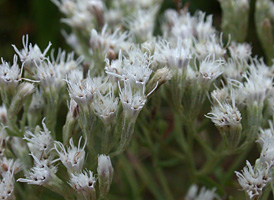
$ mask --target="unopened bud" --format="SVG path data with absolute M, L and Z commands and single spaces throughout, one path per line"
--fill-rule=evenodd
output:
M 99 178 L 99 184 L 100 196 L 102 199 L 108 194 L 112 181 L 114 170 L 111 163 L 110 157 L 102 154 L 98 158 L 98 166 L 97 170 Z
M 0 122 L 4 124 L 5 126 L 7 123 L 7 119 L 8 121 L 7 114 L 7 110 L 5 105 L 3 104 L 4 105 L 0 106 Z
M 30 95 L 34 92 L 34 85 L 30 83 L 21 83 L 18 87 L 18 88 L 17 92 L 12 101 L 10 106 L 8 114 L 9 114 L 9 119 L 12 119 L 18 114 L 22 107 L 26 99 Z
M 34 85 L 30 83 L 22 83 L 19 85 L 18 92 L 18 93 L 21 98 L 25 98 L 26 97 L 34 92 Z
M 148 83 L 147 88 L 148 91 L 152 91 L 155 86 L 158 85 L 157 88 L 158 89 L 161 85 L 170 80 L 172 76 L 170 71 L 167 67 L 163 67 L 165 68 L 158 69 Z

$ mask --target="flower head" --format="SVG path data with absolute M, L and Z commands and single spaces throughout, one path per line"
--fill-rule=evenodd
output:
M 47 128 L 45 122 L 44 124 L 45 117 L 42 122 L 42 125 L 44 130 L 39 132 L 33 133 L 29 131 L 26 131 L 26 133 L 23 139 L 26 139 L 24 140 L 28 141 L 28 146 L 31 152 L 37 157 L 41 157 L 42 154 L 48 155 L 51 150 L 52 150 L 53 146 L 53 139 L 50 133 L 51 133 Z
M 81 146 L 80 148 L 82 136 L 79 140 L 78 145 L 78 147 L 74 146 L 72 137 L 69 142 L 70 146 L 66 150 L 64 146 L 61 142 L 56 141 L 55 144 L 55 149 L 57 152 L 61 161 L 63 164 L 67 169 L 69 173 L 79 173 L 82 169 L 84 164 L 85 158 L 85 153 L 84 149 L 86 145 L 86 141 L 81 149 Z M 61 150 L 58 149 L 60 148 Z
M 82 195 L 88 199 L 92 199 L 91 196 L 92 198 L 95 194 L 95 185 L 96 181 L 94 175 L 93 177 L 93 172 L 89 171 L 83 171 L 83 172 L 76 174 L 71 174 L 71 178 L 69 182 L 69 185 L 78 193 Z
M 21 76 L 22 72 L 17 63 L 17 56 L 15 55 L 13 59 L 13 64 L 11 67 L 10 64 L 4 61 L 2 57 L 1 60 L 2 64 L 0 64 L 0 84 L 2 88 L 0 89 L 5 89 L 5 87 L 12 88 L 14 89 L 18 84 L 21 79 Z
M 14 190 L 14 176 L 13 172 L 9 171 L 2 173 L 2 179 L 0 183 L 0 199 L 9 200 L 13 200 L 15 199 Z
M 185 198 L 185 200 L 209 200 L 220 199 L 218 195 L 215 193 L 216 189 L 214 188 L 210 190 L 209 190 L 204 187 L 203 186 L 199 192 L 198 193 L 198 189 L 199 189 L 197 185 L 192 185 L 189 189 L 187 194 Z
M 19 56 L 21 61 L 24 65 L 24 67 L 30 70 L 30 68 L 35 66 L 35 63 L 39 63 L 44 60 L 46 59 L 46 55 L 50 48 L 51 44 L 50 42 L 46 49 L 42 53 L 40 49 L 37 44 L 33 45 L 30 43 L 29 45 L 29 39 L 28 35 L 22 37 L 23 49 L 19 51 L 17 47 L 14 45 L 12 45 L 15 51 L 18 55 Z
M 124 82 L 124 87 L 122 90 L 119 83 L 120 95 L 120 100 L 122 103 L 125 114 L 127 117 L 136 119 L 138 115 L 144 106 L 146 102 L 146 96 L 139 90 L 134 90 L 134 89 L 130 83 L 131 82 Z
M 93 109 L 95 114 L 100 118 L 101 118 L 104 123 L 107 124 L 114 118 L 116 111 L 118 108 L 118 99 L 114 94 L 114 89 L 112 86 L 107 93 L 105 95 L 100 92 L 96 93 L 95 96 L 94 100 L 92 104 Z
M 45 185 L 49 183 L 55 176 L 55 174 L 57 171 L 57 167 L 52 164 L 57 160 L 52 160 L 52 157 L 51 157 L 47 159 L 40 159 L 37 157 L 32 153 L 30 155 L 33 157 L 34 161 L 34 167 L 31 168 L 30 171 L 26 172 L 25 177 L 27 178 L 20 178 L 16 181 L 23 182 L 25 182 L 29 184 L 41 185 Z
M 250 163 L 246 160 L 246 165 L 242 171 L 241 172 L 235 172 L 236 175 L 238 179 L 238 181 L 244 191 L 245 191 L 251 200 L 254 197 L 259 197 L 262 193 L 263 188 L 271 181 L 271 176 L 269 175 L 270 171 L 270 165 L 268 164 L 264 165 L 260 165 L 256 168 L 257 167 L 252 167 Z

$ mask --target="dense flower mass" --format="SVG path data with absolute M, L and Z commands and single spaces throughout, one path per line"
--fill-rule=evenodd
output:
M 274 91 L 273 87 L 274 59 L 274 44 L 273 40 L 274 26 L 274 3 L 269 0 L 256 0 L 255 23 L 258 37 L 265 55 L 262 59 L 254 55 L 251 44 L 244 43 L 247 33 L 250 0 L 219 0 L 222 9 L 221 32 L 212 25 L 217 24 L 213 15 L 209 15 L 202 11 L 190 12 L 186 3 L 183 7 L 177 0 L 177 9 L 164 9 L 164 2 L 160 0 L 122 0 L 118 1 L 98 0 L 51 0 L 59 9 L 63 16 L 61 21 L 69 27 L 61 32 L 73 51 L 69 53 L 63 49 L 53 50 L 50 41 L 44 50 L 37 44 L 31 43 L 28 35 L 22 36 L 22 47 L 13 45 L 14 52 L 13 63 L 1 58 L 0 73 L 0 199 L 12 200 L 19 199 L 57 199 L 62 198 L 66 200 L 143 199 L 172 200 L 176 199 L 197 200 L 242 199 L 268 199 L 273 187 L 274 145 Z M 254 166 L 246 159 L 246 166 L 240 171 L 240 167 L 247 157 L 255 160 Z M 39 189 L 44 187 L 48 190 Z

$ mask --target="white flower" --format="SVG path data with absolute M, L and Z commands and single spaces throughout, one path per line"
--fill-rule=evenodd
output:
M 264 143 L 269 140 L 272 140 L 274 137 L 274 131 L 273 124 L 270 120 L 269 123 L 270 128 L 268 129 L 264 129 L 260 128 L 259 139 L 257 141 L 261 146 L 262 148 L 264 144 Z
M 224 88 L 219 89 L 221 88 L 217 88 L 211 92 L 211 97 L 214 104 L 218 104 L 219 102 L 221 103 L 225 101 L 229 98 L 229 92 L 227 87 L 222 87 Z
M 17 63 L 17 57 L 15 54 L 13 60 L 13 64 L 11 67 L 10 64 L 4 61 L 2 57 L 1 60 L 2 64 L 0 64 L 0 83 L 2 87 L 7 87 L 13 89 L 16 87 L 21 79 L 21 76 L 22 72 Z M 4 89 L 6 88 L 1 88 Z
M 9 200 L 15 200 L 14 191 L 14 176 L 13 172 L 9 171 L 6 171 L 8 172 L 2 174 L 2 179 L 0 183 L 0 199 Z
M 141 88 L 145 87 L 145 86 L 149 79 L 152 72 L 150 68 L 152 58 L 147 52 L 143 54 L 140 48 L 132 48 L 128 53 L 128 58 L 123 60 L 125 65 L 124 68 L 124 76 L 131 80 L 134 83 Z
M 264 141 L 262 148 L 262 150 L 260 156 L 260 161 L 263 163 L 267 162 L 268 164 L 272 166 L 274 163 L 274 137 L 273 137 L 269 139 Z
M 207 81 L 211 82 L 220 76 L 223 72 L 222 66 L 223 64 L 223 60 L 217 59 L 216 60 L 214 55 L 212 60 L 211 57 L 211 55 L 208 55 L 206 58 L 201 61 L 199 67 L 199 71 L 200 77 L 202 81 Z
M 263 188 L 271 181 L 271 176 L 269 175 L 270 171 L 270 165 L 268 164 L 264 165 L 260 165 L 257 167 L 252 167 L 250 163 L 246 160 L 246 165 L 242 171 L 241 172 L 235 172 L 236 175 L 238 179 L 238 181 L 244 191 L 245 191 L 251 200 L 254 197 L 259 197 L 262 193 Z
M 235 80 L 242 81 L 243 77 L 243 75 L 247 69 L 248 67 L 248 66 L 245 60 L 240 61 L 232 59 L 233 58 L 228 58 L 227 62 L 224 63 L 223 71 L 224 70 L 223 76 L 229 79 L 233 79 Z
M 79 1 L 71 0 L 52 0 L 52 1 L 55 5 L 59 7 L 60 11 L 69 17 L 76 13 L 79 13 L 87 11 L 92 11 L 94 8 L 101 9 L 103 8 L 103 2 L 100 0 L 77 0 Z
M 151 38 L 153 34 L 155 19 L 158 8 L 157 6 L 154 7 L 149 9 L 143 10 L 145 9 L 137 9 L 137 11 L 130 16 L 125 19 L 125 24 L 128 29 L 134 34 L 139 41 L 145 41 Z
M 57 152 L 59 156 L 61 161 L 63 164 L 67 169 L 69 173 L 79 173 L 82 169 L 84 164 L 85 158 L 85 153 L 84 149 L 86 145 L 86 140 L 82 148 L 81 147 L 80 148 L 82 136 L 79 140 L 78 145 L 78 147 L 74 146 L 72 137 L 69 142 L 70 143 L 70 147 L 67 148 L 67 151 L 64 146 L 61 142 L 57 141 L 55 143 L 55 149 Z M 60 148 L 61 150 L 57 149 Z
M 50 133 L 51 133 L 47 128 L 44 122 L 45 118 L 44 118 L 42 122 L 42 124 L 44 131 L 35 132 L 37 133 L 33 134 L 32 132 L 28 131 L 26 131 L 26 133 L 23 139 L 24 139 L 29 142 L 27 143 L 30 150 L 36 157 L 41 157 L 41 155 L 46 154 L 46 155 L 52 150 L 53 146 L 53 139 Z
M 115 60 L 110 63 L 108 59 L 106 59 L 106 65 L 105 69 L 107 74 L 113 79 L 118 78 L 123 81 L 128 81 L 129 79 L 132 83 L 141 88 L 144 88 L 149 79 L 152 72 L 153 71 L 149 68 L 152 62 L 152 56 L 148 53 L 147 52 L 143 53 L 141 49 L 138 47 L 133 47 L 128 51 L 128 55 L 127 57 L 122 55 L 121 51 L 120 50 L 118 60 Z
M 67 54 L 65 50 L 61 51 L 63 50 L 59 49 L 58 52 L 56 60 L 53 55 L 54 51 L 53 50 L 51 55 L 52 63 L 56 69 L 57 70 L 59 71 L 62 78 L 65 78 L 66 74 L 67 74 L 71 71 L 77 68 L 81 63 L 84 59 L 84 57 L 82 56 L 78 57 L 75 61 L 74 56 L 74 52 L 69 53 Z
M 229 126 L 236 126 L 240 125 L 241 118 L 241 114 L 235 105 L 233 106 L 227 103 L 224 103 L 217 106 L 212 107 L 212 108 L 211 112 L 206 115 L 206 117 L 210 118 L 215 125 L 220 127 Z
M 94 17 L 87 11 L 77 11 L 79 12 L 74 12 L 72 16 L 68 18 L 61 19 L 61 21 L 65 23 L 74 28 L 82 30 L 86 30 L 86 31 L 93 27 L 92 24 L 93 20 L 94 22 Z
M 123 61 L 123 55 L 121 50 L 120 50 L 118 55 L 118 59 L 114 60 L 111 60 L 111 63 L 110 61 L 107 57 L 105 60 L 106 64 L 105 69 L 105 71 L 112 80 L 116 81 L 117 78 L 121 78 L 123 75 L 123 69 L 124 71 L 123 66 L 124 66 Z
M 68 74 L 66 80 L 68 87 L 69 94 L 71 98 L 75 100 L 75 103 L 76 101 L 78 105 L 86 104 L 87 102 L 87 92 L 85 89 L 85 85 L 83 79 L 83 72 L 80 70 L 74 70 Z
M 216 189 L 214 188 L 210 190 L 209 190 L 204 187 L 203 186 L 199 192 L 198 191 L 198 186 L 194 184 L 189 189 L 187 194 L 185 198 L 185 200 L 209 200 L 220 199 L 218 195 L 215 193 Z
M 118 108 L 118 98 L 115 97 L 114 92 L 114 88 L 112 87 L 110 88 L 108 93 L 104 95 L 99 92 L 95 94 L 95 96 L 94 100 L 92 104 L 93 110 L 94 108 L 94 113 L 100 118 L 101 118 L 104 123 L 108 124 L 114 118 L 116 111 Z
M 29 184 L 41 185 L 45 185 L 46 184 L 51 180 L 52 176 L 50 168 L 49 168 L 46 166 L 42 168 L 38 167 L 34 167 L 30 169 L 25 176 L 27 178 L 20 178 L 16 181 L 22 182 L 25 182 Z
M 273 166 L 274 162 L 274 133 L 273 124 L 270 120 L 269 123 L 270 128 L 268 129 L 264 129 L 260 128 L 259 138 L 257 141 L 261 146 L 262 148 L 260 156 L 260 159 L 261 163 L 265 163 L 266 162 L 271 166 Z
M 250 71 L 245 73 L 243 76 L 245 80 L 245 82 L 244 83 L 240 85 L 240 88 L 244 94 L 245 97 L 248 102 L 248 103 L 257 102 L 261 104 L 269 95 L 273 87 L 273 76 L 269 76 L 263 71 L 261 67 L 260 68 L 252 64 L 249 68 Z
M 19 51 L 17 47 L 14 45 L 12 45 L 15 51 L 19 56 L 21 61 L 24 65 L 24 67 L 25 67 L 30 70 L 30 68 L 34 66 L 35 63 L 39 63 L 45 59 L 46 59 L 46 55 L 49 49 L 50 49 L 51 43 L 50 43 L 44 51 L 43 54 L 37 44 L 36 43 L 33 47 L 32 43 L 28 44 L 29 40 L 28 35 L 22 37 L 23 49 Z
M 146 102 L 147 99 L 143 92 L 142 92 L 139 90 L 134 90 L 134 89 L 130 83 L 131 82 L 124 82 L 124 87 L 122 90 L 119 83 L 119 85 L 120 95 L 119 93 L 120 98 L 125 114 L 128 118 L 131 118 L 136 119 L 138 115 L 144 106 Z
M 110 27 L 114 27 L 114 26 L 119 24 L 120 23 L 123 16 L 123 14 L 120 9 L 108 9 L 108 11 L 106 12 L 104 12 L 104 18 L 106 23 L 109 24 Z
M 92 199 L 91 196 L 92 198 L 95 194 L 95 183 L 96 181 L 94 175 L 93 177 L 93 172 L 89 171 L 83 171 L 82 173 L 76 174 L 70 174 L 71 176 L 71 180 L 70 178 L 69 184 L 72 188 L 80 194 L 81 194 L 88 199 Z
M 112 33 L 109 32 L 107 24 L 103 26 L 101 33 L 99 33 L 94 29 L 91 30 L 90 39 L 90 45 L 93 50 L 99 50 L 103 52 L 104 54 L 108 52 L 111 48 L 117 55 L 120 49 L 127 51 L 129 47 L 129 43 L 125 41 L 129 38 L 129 36 L 128 32 L 125 32 L 121 33 L 119 28 L 115 29 L 116 30 Z
M 180 39 L 192 38 L 194 34 L 194 31 L 193 24 L 195 24 L 195 19 L 190 16 L 190 13 L 188 13 L 184 11 L 181 10 L 179 15 L 176 15 L 172 14 L 172 16 L 176 17 L 171 21 L 172 23 L 168 26 L 173 25 L 171 26 L 170 35 L 174 38 L 182 38 Z
M 160 41 L 156 43 L 154 55 L 154 62 L 159 63 L 164 66 L 167 64 L 170 68 L 175 69 L 180 69 L 184 68 L 188 65 L 189 61 L 192 58 L 191 54 L 190 47 L 184 40 L 184 42 L 180 39 L 178 39 L 177 44 L 178 45 L 174 48 L 165 40 L 160 40 Z
M 200 41 L 195 43 L 195 48 L 197 57 L 201 60 L 202 60 L 209 56 L 207 55 L 215 56 L 216 59 L 223 58 L 226 51 L 224 47 L 223 48 L 222 38 L 218 39 L 218 37 L 214 34 L 205 41 Z M 217 41 L 220 40 L 220 43 Z
M 93 101 L 95 93 L 98 92 L 105 93 L 109 86 L 108 80 L 107 77 L 100 76 L 91 78 L 89 75 L 86 79 L 82 79 L 83 75 L 81 72 L 73 72 L 68 75 L 66 81 L 68 85 L 69 94 L 72 99 L 74 99 L 79 106 L 89 106 Z
M 61 79 L 63 78 L 60 71 L 49 61 L 47 59 L 47 62 L 41 62 L 40 64 L 36 64 L 36 72 L 34 76 L 40 83 L 40 85 L 46 89 L 46 90 L 50 90 L 55 89 L 53 90 L 58 91 L 64 83 L 65 82 Z M 52 89 L 49 89 L 50 88 Z
M 9 159 L 8 159 L 5 157 L 4 157 L 0 159 L 0 174 L 6 173 L 9 172 L 15 174 L 21 170 L 22 164 L 19 160 Z
M 76 2 L 75 2 L 71 0 L 52 0 L 53 3 L 57 6 L 58 6 L 61 12 L 67 15 L 71 15 L 74 12 L 76 8 Z
M 34 161 L 34 167 L 31 168 L 25 175 L 26 178 L 20 178 L 16 181 L 23 182 L 25 182 L 29 184 L 41 185 L 45 185 L 55 177 L 55 173 L 57 172 L 57 168 L 52 164 L 56 162 L 56 160 L 52 160 L 52 157 L 49 158 L 44 160 L 44 159 L 41 160 L 36 157 L 33 153 L 29 154 L 33 157 Z
M 199 41 L 204 41 L 211 37 L 210 36 L 214 34 L 216 30 L 215 29 L 212 25 L 213 19 L 212 20 L 213 16 L 211 15 L 207 16 L 205 21 L 205 19 L 206 13 L 200 11 L 199 13 L 198 11 L 197 18 L 196 32 Z
M 66 41 L 67 44 L 73 49 L 78 53 L 76 54 L 82 54 L 82 50 L 78 40 L 75 34 L 73 33 L 69 33 L 71 34 L 66 33 L 66 31 L 62 30 L 61 32 Z
M 252 49 L 250 44 L 244 43 L 243 44 L 232 42 L 232 43 L 229 48 L 229 50 L 231 57 L 235 60 L 240 61 L 244 61 L 249 59 L 250 58 L 251 58 Z

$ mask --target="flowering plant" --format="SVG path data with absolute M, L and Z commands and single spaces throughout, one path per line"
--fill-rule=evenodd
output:
M 15 52 L 13 63 L 6 62 L 2 57 L 0 67 L 0 92 L 2 104 L 0 110 L 0 199 L 76 199 L 82 200 L 125 199 L 147 199 L 170 200 L 183 198 L 187 200 L 240 199 L 267 199 L 271 192 L 274 194 L 273 174 L 274 156 L 274 130 L 273 49 L 273 38 L 274 4 L 269 0 L 257 0 L 255 18 L 258 34 L 265 52 L 266 60 L 252 56 L 251 44 L 244 43 L 247 32 L 249 0 L 219 0 L 223 11 L 222 25 L 223 33 L 216 30 L 213 26 L 213 17 L 199 10 L 191 16 L 186 7 L 177 10 L 169 9 L 160 15 L 161 0 L 122 0 L 118 1 L 88 0 L 51 0 L 65 16 L 60 20 L 70 27 L 71 33 L 63 32 L 64 37 L 73 50 L 70 54 L 60 49 L 56 52 L 51 47 L 51 43 L 43 50 L 36 44 L 32 44 L 28 35 L 22 37 L 23 47 L 12 45 Z M 254 164 L 246 160 L 251 152 L 260 152 Z M 161 34 L 154 34 L 157 18 L 160 22 Z M 237 20 L 240 16 L 244 20 Z

